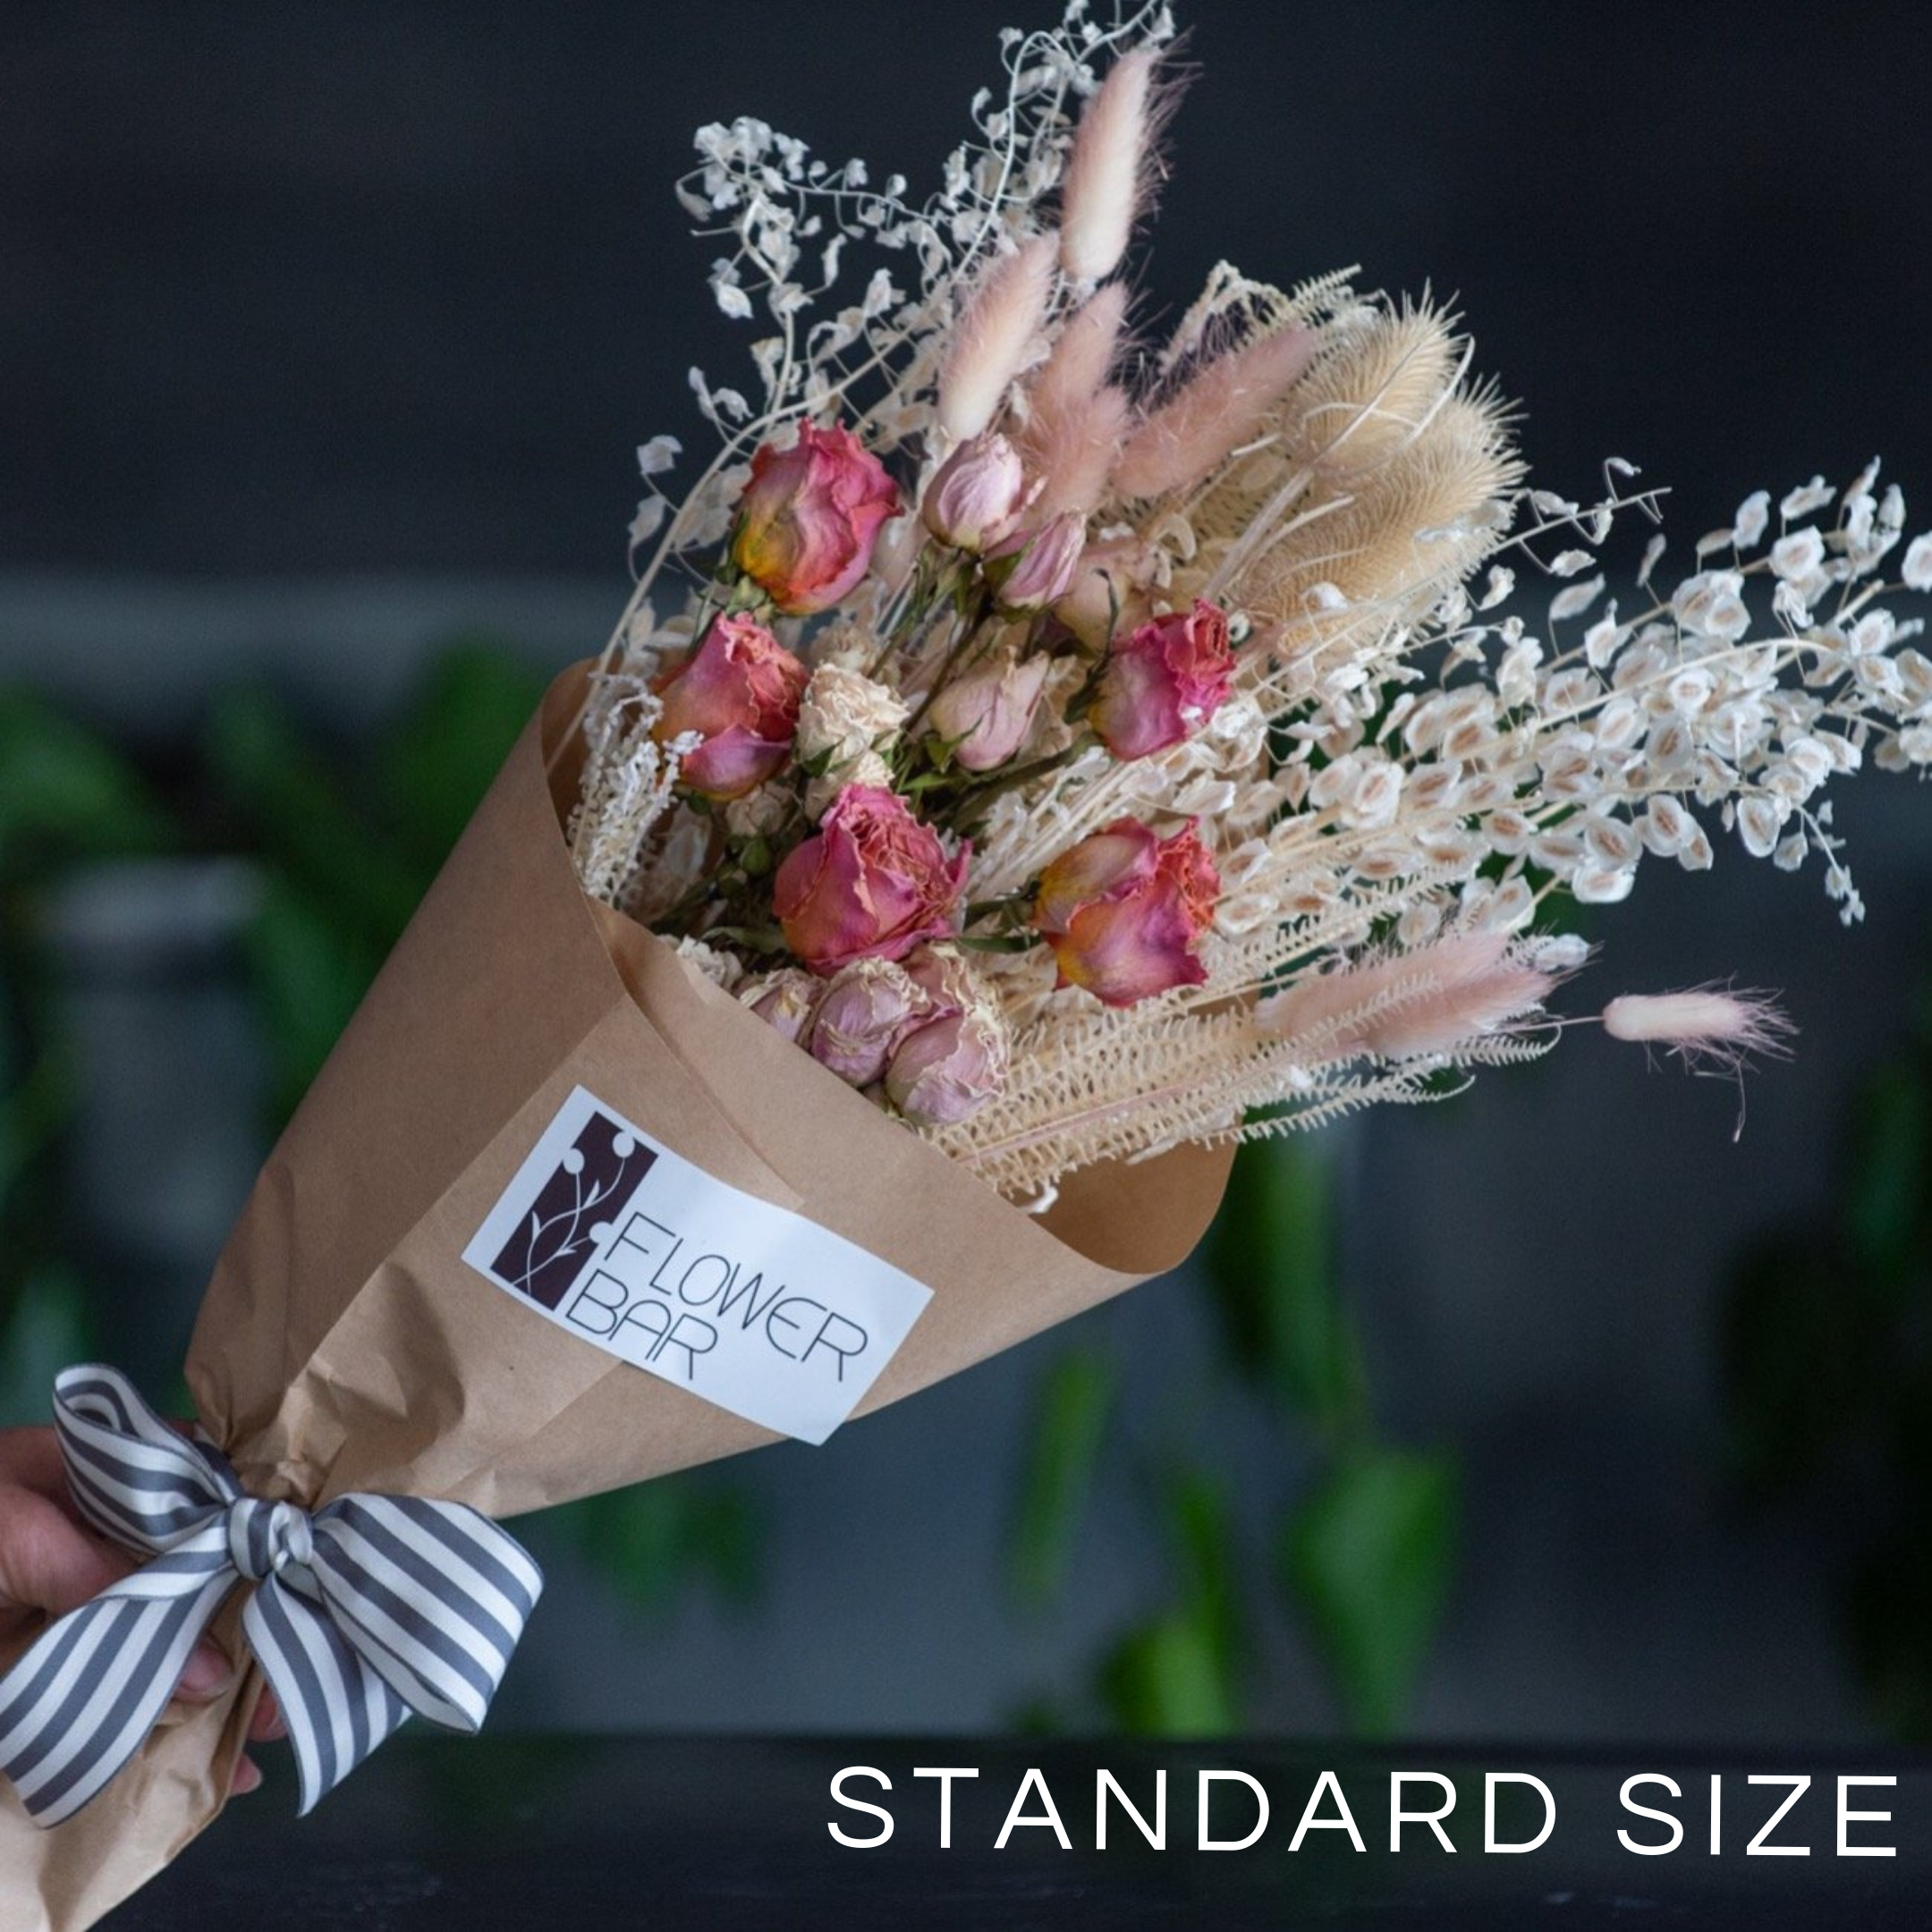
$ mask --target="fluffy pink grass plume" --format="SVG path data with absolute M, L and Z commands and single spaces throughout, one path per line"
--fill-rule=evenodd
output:
M 1738 1072 L 1753 1054 L 1776 1058 L 1788 1057 L 1795 1026 L 1767 992 L 1705 987 L 1657 996 L 1623 996 L 1608 1003 L 1600 1018 L 1606 1031 L 1619 1041 L 1666 1048 L 1692 1066 L 1706 1064 L 1725 1073 Z
M 1650 1047 L 1660 1046 L 1678 1057 L 1688 1070 L 1735 1080 L 1739 1094 L 1739 1110 L 1733 1140 L 1741 1140 L 1745 1122 L 1743 1076 L 1753 1055 L 1788 1059 L 1796 1027 L 1768 992 L 1707 987 L 1659 996 L 1624 996 L 1612 1001 L 1599 1016 L 1606 1031 L 1614 1038 Z
M 1031 237 L 1013 251 L 994 260 L 982 274 L 956 326 L 936 384 L 939 423 L 949 441 L 961 442 L 990 428 L 999 414 L 1011 387 L 1036 355 L 1052 291 L 1057 238 L 1050 233 Z
M 1046 415 L 1075 406 L 1091 397 L 1108 380 L 1116 360 L 1124 326 L 1128 297 L 1124 285 L 1116 282 L 1098 290 L 1063 324 L 1049 357 L 1032 379 L 1028 394 L 1034 412 Z
M 1260 431 L 1273 408 L 1305 372 L 1318 345 L 1314 333 L 1286 326 L 1209 360 L 1129 434 L 1114 478 L 1123 496 L 1152 499 L 1199 479 Z
M 1416 949 L 1364 961 L 1307 979 L 1258 1004 L 1255 1020 L 1266 1030 L 1307 1047 L 1307 1057 L 1315 1063 L 1369 1055 L 1390 1062 L 1433 1056 L 1489 1036 L 1535 1012 L 1563 975 L 1539 965 L 1525 948 L 1504 933 L 1479 931 L 1449 936 Z
M 1154 83 L 1159 56 L 1143 48 L 1125 55 L 1113 67 L 1080 116 L 1062 189 L 1061 265 L 1070 279 L 1078 283 L 1100 281 L 1113 273 L 1124 253 L 1145 195 L 1156 117 Z
M 1100 289 L 1063 325 L 1049 358 L 1031 379 L 1026 394 L 1027 419 L 1020 440 L 1030 470 L 1039 485 L 1038 508 L 1042 514 L 1091 512 L 1103 498 L 1131 416 L 1126 393 L 1108 380 L 1119 352 L 1127 305 L 1126 289 L 1116 282 Z
M 1049 417 L 1037 419 L 1027 450 L 1040 487 L 1034 507 L 1041 515 L 1089 514 L 1100 504 L 1117 462 L 1131 416 L 1130 401 L 1121 387 L 1107 386 Z

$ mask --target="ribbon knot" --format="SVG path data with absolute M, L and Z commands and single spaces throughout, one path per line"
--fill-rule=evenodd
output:
M 242 1618 L 243 1636 L 281 1704 L 300 1772 L 304 1815 L 413 1712 L 452 1730 L 477 1731 L 543 1586 L 538 1568 L 517 1542 L 487 1517 L 464 1506 L 418 1497 L 346 1495 L 311 1513 L 292 1503 L 249 1497 L 218 1448 L 171 1428 L 115 1369 L 93 1365 L 64 1370 L 55 1385 L 55 1425 L 78 1510 L 104 1535 L 152 1560 L 46 1629 L 0 1681 L 0 1766 L 36 1824 L 53 1826 L 87 1805 L 139 1750 L 168 1703 L 193 1646 L 234 1589 L 253 1586 Z
M 313 1532 L 308 1513 L 291 1502 L 271 1503 L 243 1496 L 230 1506 L 226 1520 L 231 1559 L 242 1580 L 258 1582 L 282 1572 L 289 1565 L 308 1566 L 313 1555 Z

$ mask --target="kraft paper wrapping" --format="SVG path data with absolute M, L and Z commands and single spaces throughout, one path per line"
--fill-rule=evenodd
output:
M 254 1494 L 318 1504 L 347 1489 L 436 1496 L 510 1517 L 775 1441 L 767 1431 L 579 1340 L 463 1265 L 461 1251 L 563 1100 L 580 1083 L 718 1179 L 816 1220 L 927 1284 L 933 1298 L 855 1412 L 898 1400 L 1180 1263 L 1218 1206 L 1230 1156 L 1195 1148 L 1075 1176 L 1049 1216 L 1022 1214 L 790 1046 L 643 928 L 580 892 L 561 832 L 581 755 L 573 739 L 587 674 L 580 665 L 555 684 L 264 1168 L 219 1258 L 191 1345 L 186 1372 L 203 1421 Z M 168 1724 L 93 1806 L 50 1832 L 31 1826 L 8 1788 L 0 1791 L 0 1921 L 11 1932 L 80 1932 L 167 1862 L 220 1811 L 259 1682 L 250 1670 L 229 1698 Z

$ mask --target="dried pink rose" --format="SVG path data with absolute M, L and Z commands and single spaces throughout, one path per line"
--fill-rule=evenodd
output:
M 1090 649 L 1105 648 L 1114 636 L 1138 624 L 1148 614 L 1148 586 L 1158 565 L 1155 554 L 1138 538 L 1131 536 L 1088 545 L 1068 589 L 1052 606 L 1053 614 Z
M 688 789 L 714 801 L 733 801 L 752 791 L 775 772 L 790 754 L 807 674 L 804 665 L 761 624 L 746 615 L 716 619 L 695 650 L 657 682 L 663 709 L 652 733 L 664 744 L 690 733 L 704 741 L 682 758 L 679 779 Z
M 801 1039 L 809 1029 L 824 983 L 806 970 L 796 968 L 783 968 L 746 982 L 737 992 L 737 997 L 784 1039 L 795 1043 Z
M 1032 923 L 1052 947 L 1059 970 L 1059 984 L 1083 987 L 1109 1006 L 1125 1006 L 1176 987 L 1201 983 L 1208 977 L 1198 950 L 1219 895 L 1219 879 L 1211 856 L 1191 826 L 1164 840 L 1139 820 L 1127 816 L 1090 835 L 1048 865 L 1039 882 Z
M 732 545 L 732 559 L 784 613 L 807 615 L 828 608 L 847 595 L 866 573 L 880 524 L 902 513 L 897 488 L 879 462 L 841 426 L 824 429 L 806 422 L 790 448 L 764 445 L 754 453 Z
M 863 1088 L 880 1079 L 896 1046 L 936 1010 L 930 996 L 902 965 L 885 958 L 867 957 L 845 966 L 824 987 L 808 1042 L 813 1057 L 852 1086 Z
M 860 957 L 902 958 L 922 940 L 954 932 L 970 855 L 969 846 L 949 861 L 937 836 L 892 792 L 874 785 L 847 784 L 825 816 L 818 834 L 799 844 L 782 862 L 774 882 L 773 905 L 788 946 L 812 970 L 826 976 Z
M 904 1117 L 917 1126 L 934 1127 L 954 1124 L 970 1117 L 1004 1088 L 1011 1051 L 1008 1030 L 996 1004 L 982 997 L 962 1011 L 916 1028 L 896 1048 L 886 1073 L 886 1095 Z
M 1125 760 L 1148 756 L 1190 739 L 1206 724 L 1227 697 L 1234 672 L 1226 614 L 1212 603 L 1197 598 L 1191 611 L 1155 617 L 1113 643 L 1091 715 L 1095 729 L 1114 755 Z

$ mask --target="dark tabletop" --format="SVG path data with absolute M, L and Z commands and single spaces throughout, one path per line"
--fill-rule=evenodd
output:
M 1326 1924 L 1428 1928 L 1618 1926 L 1922 1928 L 1932 1924 L 1932 1758 L 1790 1750 L 1719 1759 L 1659 1750 L 1597 1754 L 1243 1741 L 1208 1746 L 1098 1740 L 440 1739 L 402 1736 L 301 1823 L 285 1765 L 108 1923 L 127 1932 L 368 1928 L 373 1932 L 621 1928 L 1117 1928 Z M 1516 1855 L 1484 1852 L 1485 1773 L 1533 1773 L 1554 1795 L 1556 1824 L 1541 1849 Z M 1197 1805 L 1203 1769 L 1244 1771 L 1267 1792 L 1269 1822 L 1250 1850 L 1197 1850 Z M 1388 1852 L 1392 1772 L 1439 1772 L 1455 1789 L 1446 1853 L 1424 1825 L 1406 1825 L 1400 1853 Z M 1158 1769 L 1167 1770 L 1166 1850 L 1154 1851 L 1118 1805 L 1109 1806 L 1106 1851 L 1096 1850 L 1096 1774 L 1106 1769 L 1151 1824 Z M 1623 1781 L 1640 1772 L 1671 1776 L 1682 1798 L 1653 1783 L 1631 1796 L 1682 1820 L 1683 1842 L 1666 1856 L 1640 1856 L 1618 1843 L 1620 1826 L 1645 1843 L 1668 1838 L 1667 1826 L 1622 1809 Z M 1367 1848 L 1357 1853 L 1342 1829 L 1313 1830 L 1290 1848 L 1322 1771 L 1332 1770 Z M 1037 1767 L 1072 1845 L 1063 1851 L 1047 1825 L 1016 1825 L 1004 1851 L 994 1847 L 1030 1768 Z M 1890 1824 L 1852 1823 L 1850 1843 L 1895 1847 L 1894 1857 L 1837 1856 L 1840 1776 L 1894 1776 L 1895 1785 L 1854 1787 L 1848 1809 L 1892 1812 Z M 1258 1816 L 1251 1788 L 1226 1778 L 1210 1783 L 1210 1835 L 1243 1838 Z M 877 1850 L 841 1847 L 827 1824 L 862 1838 L 881 1830 L 878 1816 L 833 1802 L 832 1778 L 856 1765 L 884 1772 L 892 1788 L 855 1774 L 845 1795 L 887 1808 L 894 1829 Z M 1497 1785 L 1498 1838 L 1530 1839 L 1542 1823 L 1542 1803 L 1529 1785 Z M 953 1782 L 952 1849 L 938 1845 L 939 1784 L 911 1775 L 918 1767 L 977 1767 L 978 1778 Z M 1809 1847 L 1807 1856 L 1745 1855 L 1748 1844 L 1800 1775 L 1811 1778 L 1766 1844 Z M 1722 1777 L 1720 1853 L 1710 1855 L 1712 1776 Z M 1411 1811 L 1440 1804 L 1435 1785 L 1405 1787 Z M 1021 1809 L 1045 1817 L 1038 1784 Z

